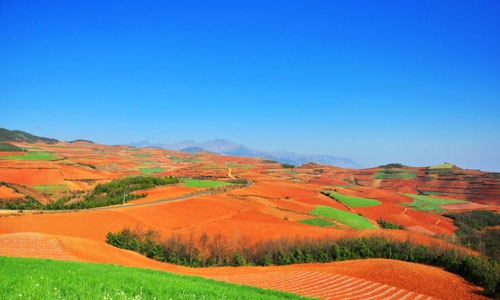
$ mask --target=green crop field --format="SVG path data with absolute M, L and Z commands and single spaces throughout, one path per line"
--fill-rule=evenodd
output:
M 80 147 L 68 146 L 47 146 L 47 147 L 59 149 L 76 149 Z
M 52 184 L 48 185 L 36 185 L 30 186 L 33 188 L 43 193 L 48 193 L 48 194 L 52 193 L 57 192 L 69 191 L 70 189 L 64 184 Z
M 183 162 L 199 162 L 202 160 L 193 158 L 191 157 L 193 156 L 189 157 L 183 157 L 185 158 L 180 157 L 170 156 L 169 158 L 176 163 Z
M 133 156 L 140 157 L 149 157 L 152 155 L 150 154 L 144 153 L 141 153 L 137 154 L 132 154 Z
M 410 170 L 390 169 L 381 169 L 375 174 L 374 179 L 412 179 L 416 178 L 418 171 L 419 170 Z
M 288 180 L 299 182 L 305 182 L 305 181 L 298 178 L 288 178 Z
M 326 191 L 320 191 L 325 194 L 326 194 L 330 197 L 335 199 L 351 207 L 362 207 L 377 206 L 381 204 L 381 202 L 376 200 L 365 198 L 364 198 L 349 196 L 334 192 L 324 190 Z
M 448 163 L 444 163 L 439 165 L 429 167 L 429 169 L 451 169 L 455 167 L 455 165 Z
M 453 195 L 454 193 L 443 192 L 431 191 L 419 191 L 424 195 Z
M 255 167 L 254 165 L 242 165 L 235 163 L 229 162 L 225 164 L 227 166 L 233 168 L 242 168 L 247 169 Z
M 41 300 L 64 299 L 115 299 L 119 300 L 132 299 L 290 299 L 311 299 L 288 293 L 277 291 L 216 281 L 199 277 L 179 275 L 161 271 L 103 264 L 22 258 L 0 257 L 0 289 L 3 299 L 32 299 Z
M 451 168 L 445 169 L 447 168 L 438 168 L 436 169 L 429 169 L 425 172 L 428 174 L 439 174 L 452 173 L 453 171 L 453 169 Z
M 347 212 L 334 208 L 328 206 L 318 205 L 314 210 L 310 212 L 311 214 L 333 219 L 354 229 L 377 229 L 378 227 L 370 222 L 369 220 L 363 217 L 356 214 Z
M 429 210 L 434 210 L 438 212 L 442 212 L 446 210 L 439 205 L 470 203 L 470 201 L 457 200 L 451 199 L 447 199 L 418 195 L 406 193 L 401 193 L 404 195 L 410 197 L 414 199 L 414 201 L 410 203 L 400 203 L 400 205 L 410 207 L 416 210 L 426 211 Z
M 335 223 L 328 220 L 317 218 L 310 218 L 312 219 L 301 220 L 296 222 L 307 224 L 316 226 L 325 227 L 329 226 L 336 225 Z
M 0 159 L 25 160 L 42 160 L 47 161 L 61 159 L 63 158 L 59 156 L 52 153 L 42 152 L 35 152 L 37 153 L 32 153 L 25 155 L 16 155 L 0 157 Z
M 157 167 L 153 168 L 139 168 L 139 170 L 143 173 L 147 175 L 151 175 L 157 173 L 165 172 L 166 170 L 165 168 Z
M 209 180 L 189 179 L 184 179 L 184 187 L 217 187 L 224 186 L 233 185 L 235 184 L 229 182 L 215 181 Z

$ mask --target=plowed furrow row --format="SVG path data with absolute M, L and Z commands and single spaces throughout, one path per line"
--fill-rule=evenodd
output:
M 7 256 L 29 257 L 71 260 L 77 260 L 74 256 L 70 255 L 63 249 L 58 240 L 48 235 L 33 233 L 19 233 L 15 234 L 6 234 L 0 235 L 0 255 Z
M 279 290 L 298 294 L 308 296 L 332 300 L 423 300 L 424 295 L 410 291 L 375 282 L 349 276 L 317 272 L 299 271 L 281 271 L 274 272 L 247 274 L 242 274 L 215 276 L 211 276 L 210 278 L 229 282 Z M 428 297 L 424 300 L 429 300 L 434 298 Z

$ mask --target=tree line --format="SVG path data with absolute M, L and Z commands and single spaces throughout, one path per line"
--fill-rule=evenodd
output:
M 62 197 L 56 201 L 46 205 L 44 205 L 32 197 L 27 194 L 22 201 L 10 202 L 0 204 L 0 208 L 15 209 L 31 209 L 52 210 L 75 209 L 85 209 L 97 207 L 101 207 L 119 204 L 133 200 L 146 197 L 147 193 L 133 194 L 132 192 L 151 188 L 163 185 L 175 184 L 179 182 L 178 178 L 170 176 L 166 177 L 148 176 L 137 176 L 113 180 L 108 183 L 97 185 L 94 190 L 83 195 L 77 195 L 75 194 Z M 82 196 L 83 201 L 72 203 L 67 202 Z M 5 185 L 12 188 L 17 192 L 19 191 L 7 183 L 0 182 L 0 185 Z
M 444 268 L 448 271 L 462 276 L 471 282 L 484 288 L 485 295 L 500 297 L 500 269 L 497 261 L 468 254 L 455 248 L 444 248 L 436 245 L 428 246 L 415 244 L 408 240 L 404 241 L 391 240 L 378 236 L 336 239 L 327 237 L 321 239 L 308 237 L 291 239 L 285 237 L 278 239 L 250 243 L 245 237 L 241 239 L 229 239 L 221 234 L 209 235 L 205 233 L 195 237 L 192 233 L 188 237 L 174 234 L 167 238 L 162 238 L 156 231 L 131 230 L 126 228 L 116 233 L 109 232 L 107 236 L 107 242 L 112 245 L 124 249 L 133 250 L 153 259 L 164 262 L 192 267 L 227 266 L 256 266 L 283 265 L 318 262 L 327 262 L 358 259 L 375 258 L 385 258 L 425 264 Z

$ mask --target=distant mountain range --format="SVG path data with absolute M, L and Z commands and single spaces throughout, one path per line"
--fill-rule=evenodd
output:
M 308 162 L 312 162 L 348 168 L 360 168 L 359 164 L 348 158 L 342 158 L 325 155 L 307 155 L 297 154 L 292 152 L 280 151 L 271 152 L 262 150 L 252 149 L 246 146 L 228 141 L 224 139 L 217 139 L 199 143 L 190 140 L 174 143 L 150 143 L 146 141 L 131 143 L 128 146 L 143 148 L 148 147 L 175 150 L 189 153 L 206 152 L 210 152 L 223 155 L 242 157 L 258 157 L 298 166 Z

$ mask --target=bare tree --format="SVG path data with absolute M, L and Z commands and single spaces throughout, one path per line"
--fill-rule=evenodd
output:
M 202 263 L 203 267 L 206 267 L 206 255 L 207 249 L 209 242 L 209 237 L 207 233 L 205 232 L 203 232 L 200 237 L 200 240 L 199 240 L 201 248 Z

